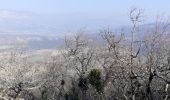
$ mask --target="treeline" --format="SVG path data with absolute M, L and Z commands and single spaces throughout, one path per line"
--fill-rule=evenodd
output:
M 102 42 L 95 41 L 95 39 L 80 32 L 74 36 L 65 38 L 65 44 L 60 50 L 60 55 L 53 56 L 49 57 L 48 61 L 37 63 L 29 63 L 26 58 L 21 57 L 22 53 L 12 53 L 10 57 L 1 63 L 1 75 L 0 79 L 1 89 L 1 96 L 2 100 L 18 100 L 22 99 L 27 100 L 170 100 L 170 41 L 169 24 L 168 20 L 157 19 L 154 27 L 150 28 L 144 32 L 145 36 L 140 39 L 136 37 L 139 35 L 142 12 L 141 10 L 135 8 L 130 11 L 130 21 L 132 22 L 132 26 L 131 30 L 130 37 L 123 33 L 119 34 L 115 33 L 108 28 L 100 32 L 100 35 L 102 39 Z

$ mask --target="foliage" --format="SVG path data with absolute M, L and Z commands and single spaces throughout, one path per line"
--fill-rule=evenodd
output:
M 88 76 L 89 82 L 96 90 L 98 92 L 102 92 L 104 87 L 103 82 L 101 76 L 101 71 L 98 69 L 95 69 L 91 70 Z
M 81 76 L 79 79 L 79 81 L 78 86 L 83 90 L 87 90 L 88 88 L 88 81 L 86 77 Z

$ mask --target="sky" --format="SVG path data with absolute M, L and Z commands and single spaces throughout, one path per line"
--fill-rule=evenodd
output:
M 104 27 L 110 26 L 114 28 L 130 24 L 128 16 L 128 13 L 132 7 L 136 7 L 142 9 L 144 13 L 144 23 L 149 23 L 153 22 L 158 14 L 160 15 L 164 15 L 169 16 L 170 14 L 170 0 L 0 0 L 0 32 L 6 32 L 8 29 L 8 32 L 35 32 L 33 33 L 40 32 L 38 33 L 45 32 L 51 33 L 64 32 L 69 32 L 78 30 L 82 28 L 87 28 L 87 29 L 96 31 L 97 30 Z

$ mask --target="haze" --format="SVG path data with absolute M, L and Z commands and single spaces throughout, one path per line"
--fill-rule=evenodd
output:
M 0 33 L 3 34 L 57 34 L 59 35 L 77 31 L 77 30 L 81 29 L 85 29 L 92 32 L 92 33 L 97 31 L 102 28 L 109 26 L 113 28 L 120 28 L 118 27 L 129 25 L 129 17 L 128 13 L 131 7 L 137 7 L 142 9 L 145 13 L 144 22 L 147 23 L 151 23 L 156 20 L 154 19 L 156 15 L 161 14 L 170 15 L 169 7 L 170 1 L 168 0 L 162 0 L 164 1 L 158 0 L 0 0 Z

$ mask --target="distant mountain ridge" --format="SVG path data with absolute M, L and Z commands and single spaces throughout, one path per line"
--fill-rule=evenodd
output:
M 36 34 L 32 33 L 28 34 L 18 34 L 12 33 L 14 34 L 8 33 L 8 34 L 6 33 L 2 34 L 1 32 L 0 37 L 0 44 L 1 46 L 0 50 L 7 50 L 13 48 L 13 45 L 25 45 L 25 48 L 29 50 L 49 49 L 53 49 L 62 46 L 64 42 L 64 36 L 66 35 L 50 34 Z M 151 24 L 147 24 L 141 25 L 138 27 L 138 29 L 137 33 L 135 35 L 136 39 L 140 40 L 141 39 L 147 34 L 149 34 L 148 31 L 153 31 L 155 27 L 155 24 L 153 23 L 149 23 Z M 131 38 L 131 26 L 128 26 L 117 29 L 119 31 L 115 31 L 115 34 L 120 34 L 122 32 L 121 29 L 122 29 L 124 34 L 125 34 L 126 38 Z M 93 33 L 87 32 L 88 36 L 90 36 L 98 41 L 102 42 L 101 34 L 98 34 L 101 32 L 99 31 L 95 33 Z M 167 29 L 170 30 L 170 28 Z M 114 32 L 114 30 L 112 31 Z M 161 24 L 160 25 L 161 27 Z

